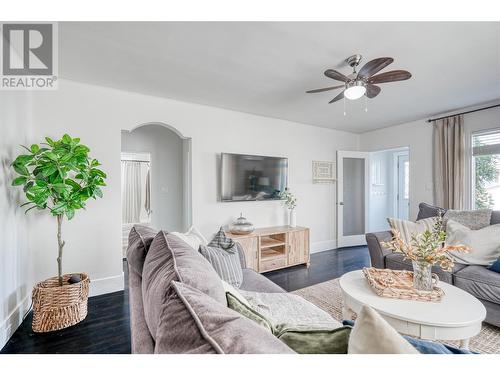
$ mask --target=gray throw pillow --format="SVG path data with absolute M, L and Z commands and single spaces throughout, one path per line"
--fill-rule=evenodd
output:
M 158 231 L 148 226 L 142 225 L 134 225 L 129 232 L 127 253 L 126 254 L 129 267 L 140 276 L 142 275 L 145 258 L 151 244 Z
M 448 210 L 443 217 L 445 227 L 448 220 L 452 220 L 465 226 L 470 229 L 474 230 L 478 230 L 486 227 L 490 225 L 491 221 L 492 209 L 481 209 L 479 210 L 465 211 L 457 210 Z
M 491 215 L 491 225 L 500 224 L 500 211 L 493 211 Z
M 227 251 L 236 252 L 235 245 L 235 243 L 232 238 L 227 237 L 222 227 L 221 227 L 212 240 L 208 245 L 208 246 L 221 248 Z
M 241 315 L 196 289 L 187 285 L 173 281 L 171 291 L 170 298 L 164 302 L 161 318 L 156 337 L 155 353 L 170 353 L 174 354 L 191 353 L 201 354 L 206 353 L 233 354 L 295 354 L 290 348 L 275 337 L 268 331 L 249 319 Z
M 145 320 L 151 334 L 155 338 L 161 315 L 162 306 L 168 298 L 171 280 L 179 281 L 189 285 L 208 295 L 218 302 L 226 304 L 225 292 L 220 278 L 208 261 L 181 239 L 174 235 L 161 231 L 156 236 L 152 242 L 144 263 L 142 278 L 142 289 Z
M 417 217 L 417 221 L 420 220 L 428 218 L 435 217 L 439 216 L 439 214 L 443 215 L 447 210 L 442 208 L 425 203 L 420 203 L 419 206 L 419 211 Z
M 220 248 L 201 245 L 199 251 L 204 258 L 206 258 L 213 267 L 221 279 L 233 286 L 239 288 L 243 281 L 243 275 L 242 268 L 238 252 L 230 252 Z

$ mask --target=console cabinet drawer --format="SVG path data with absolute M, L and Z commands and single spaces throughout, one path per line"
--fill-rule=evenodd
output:
M 279 268 L 286 267 L 287 263 L 287 261 L 286 257 L 281 257 L 283 258 L 277 258 L 269 260 L 264 260 L 260 262 L 259 272 L 264 272 L 275 269 Z

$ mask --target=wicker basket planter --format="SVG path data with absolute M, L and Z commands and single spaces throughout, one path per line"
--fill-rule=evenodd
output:
M 81 282 L 69 285 L 68 280 L 72 275 L 63 275 L 63 286 L 59 286 L 58 278 L 54 277 L 41 282 L 37 283 L 33 289 L 32 297 L 33 303 L 33 319 L 32 328 L 34 332 L 49 332 L 62 329 L 76 324 L 85 319 L 87 315 L 87 306 L 90 280 L 86 274 L 80 273 Z

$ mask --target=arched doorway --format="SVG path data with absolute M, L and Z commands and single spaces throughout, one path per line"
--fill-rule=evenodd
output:
M 149 123 L 140 125 L 129 131 L 122 131 L 121 137 L 122 221 L 122 242 L 125 251 L 127 245 L 128 233 L 133 225 L 138 223 L 169 231 L 186 231 L 191 224 L 191 140 L 181 135 L 175 128 L 163 123 Z

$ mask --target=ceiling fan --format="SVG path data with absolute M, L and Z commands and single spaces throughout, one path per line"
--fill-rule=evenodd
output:
M 394 70 L 375 75 L 377 73 L 392 63 L 394 59 L 390 57 L 383 57 L 372 60 L 367 63 L 357 72 L 356 69 L 362 59 L 361 55 L 357 54 L 349 57 L 345 61 L 353 68 L 353 72 L 347 76 L 333 69 L 328 69 L 324 72 L 325 76 L 345 83 L 341 85 L 306 91 L 306 93 L 316 93 L 343 88 L 343 91 L 330 101 L 329 103 L 335 102 L 345 97 L 350 100 L 355 100 L 360 98 L 364 95 L 369 98 L 374 98 L 380 93 L 381 88 L 375 84 L 406 80 L 412 77 L 410 72 L 403 70 Z

